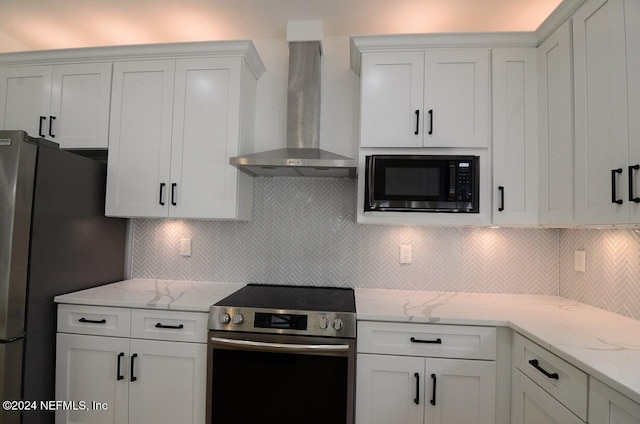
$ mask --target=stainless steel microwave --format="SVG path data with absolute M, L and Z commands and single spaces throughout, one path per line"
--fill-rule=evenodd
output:
M 364 211 L 400 211 L 462 213 L 479 213 L 479 156 L 415 155 L 372 155 L 366 157 L 365 180 L 365 194 Z

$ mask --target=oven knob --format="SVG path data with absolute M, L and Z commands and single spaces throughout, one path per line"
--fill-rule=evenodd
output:
M 233 323 L 236 324 L 242 324 L 244 321 L 244 317 L 242 314 L 238 313 L 233 316 Z
M 343 327 L 343 321 L 340 319 L 338 318 L 333 321 L 333 328 L 337 331 L 341 330 Z
M 322 316 L 319 320 L 319 327 L 324 330 L 325 329 L 327 329 L 329 324 L 328 319 L 324 316 Z
M 227 324 L 230 322 L 231 318 L 229 314 L 225 312 L 219 315 L 219 322 L 222 324 Z

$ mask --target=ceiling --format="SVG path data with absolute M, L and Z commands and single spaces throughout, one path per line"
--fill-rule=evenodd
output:
M 340 36 L 374 34 L 446 32 L 534 31 L 561 1 L 559 0 L 160 0 L 0 0 L 0 52 L 95 46 L 229 39 L 285 38 L 286 22 L 290 20 L 322 20 L 325 36 Z

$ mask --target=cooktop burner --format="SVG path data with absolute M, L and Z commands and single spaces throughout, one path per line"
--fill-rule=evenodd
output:
M 310 335 L 332 337 L 355 337 L 355 300 L 353 288 L 303 286 L 249 284 L 218 302 L 210 308 L 209 325 L 210 330 Z
M 227 306 L 293 310 L 310 311 L 345 312 L 355 312 L 354 290 L 350 288 L 274 285 L 250 284 L 218 302 L 215 306 Z

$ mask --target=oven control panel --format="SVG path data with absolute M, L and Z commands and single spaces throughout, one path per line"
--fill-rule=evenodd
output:
M 213 330 L 221 330 L 284 334 L 292 334 L 335 337 L 355 337 L 356 331 L 356 323 L 355 314 L 351 313 L 331 312 L 274 310 L 217 306 L 212 306 L 210 310 L 208 329 Z

